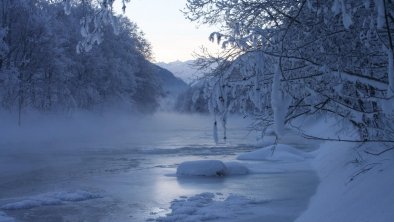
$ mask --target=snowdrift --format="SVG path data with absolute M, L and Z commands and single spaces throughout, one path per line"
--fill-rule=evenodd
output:
M 394 184 L 394 164 L 392 160 L 393 153 L 388 152 L 378 158 L 374 156 L 370 156 L 364 155 L 362 161 L 357 161 L 361 155 L 354 150 L 355 144 L 340 142 L 328 142 L 321 145 L 316 157 L 311 161 L 313 166 L 317 172 L 321 182 L 317 190 L 316 194 L 312 197 L 308 208 L 295 222 L 348 222 L 352 221 L 387 222 L 393 221 L 394 215 L 394 194 L 393 190 Z M 382 146 L 382 144 L 377 144 L 374 146 Z

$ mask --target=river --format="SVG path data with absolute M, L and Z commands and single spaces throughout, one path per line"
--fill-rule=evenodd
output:
M 258 148 L 256 144 L 256 133 L 246 130 L 247 122 L 239 118 L 229 121 L 227 141 L 215 145 L 212 134 L 212 118 L 208 116 L 169 114 L 158 114 L 149 117 L 112 119 L 108 118 L 100 123 L 85 120 L 82 124 L 42 124 L 38 130 L 36 125 L 23 130 L 18 129 L 10 130 L 8 135 L 3 135 L 4 139 L 0 144 L 0 210 L 17 221 L 35 222 L 74 221 L 152 221 L 171 212 L 170 205 L 173 200 L 182 197 L 188 197 L 205 192 L 209 192 L 225 196 L 234 194 L 260 201 L 261 209 L 270 208 L 272 212 L 259 215 L 260 221 L 293 221 L 307 206 L 310 197 L 314 194 L 318 181 L 316 176 L 306 163 L 293 163 L 266 161 L 239 161 L 250 169 L 249 175 L 210 178 L 192 177 L 176 178 L 176 165 L 189 160 L 217 159 L 224 161 L 235 161 L 237 155 Z M 71 196 L 79 193 L 93 194 L 87 198 L 75 199 L 59 198 L 59 192 L 68 192 Z M 12 208 L 3 206 L 22 206 Z

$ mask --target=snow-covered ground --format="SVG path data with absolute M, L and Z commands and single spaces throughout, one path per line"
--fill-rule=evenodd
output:
M 393 190 L 394 184 L 394 168 L 393 153 L 387 153 L 378 158 L 357 153 L 354 148 L 355 144 L 340 142 L 328 142 L 321 145 L 320 149 L 312 163 L 317 172 L 321 181 L 316 193 L 312 198 L 308 209 L 295 221 L 300 222 L 311 222 L 315 221 L 328 222 L 336 221 L 341 222 L 353 221 L 378 222 L 388 222 L 393 221 L 394 215 L 394 194 Z M 361 155 L 365 157 L 361 160 Z

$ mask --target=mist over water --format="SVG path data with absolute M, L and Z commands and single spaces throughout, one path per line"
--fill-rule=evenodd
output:
M 256 149 L 256 140 L 258 133 L 247 131 L 248 121 L 236 116 L 229 119 L 226 142 L 222 138 L 222 131 L 219 126 L 219 144 L 214 143 L 213 130 L 213 117 L 204 115 L 190 115 L 171 113 L 157 113 L 153 115 L 104 114 L 98 115 L 79 113 L 71 116 L 30 115 L 25 117 L 22 126 L 18 126 L 14 118 L 4 117 L 0 130 L 0 208 L 18 221 L 65 221 L 69 220 L 100 221 L 140 221 L 165 215 L 172 200 L 185 195 L 193 195 L 203 192 L 219 192 L 225 195 L 233 193 L 264 200 L 292 198 L 292 201 L 278 205 L 292 210 L 291 219 L 306 206 L 307 200 L 312 193 L 316 182 L 315 176 L 309 172 L 289 173 L 284 174 L 270 163 L 257 164 L 249 163 L 248 168 L 258 173 L 240 177 L 218 178 L 177 178 L 175 174 L 177 166 L 187 160 L 218 159 L 225 161 L 234 161 L 238 154 Z M 87 199 L 84 201 L 72 202 L 59 199 L 63 198 L 64 193 Z M 34 200 L 27 209 L 10 210 L 3 206 L 25 206 L 26 201 Z M 52 202 L 61 204 L 46 206 L 48 197 Z M 302 192 L 293 192 L 293 188 L 297 191 L 301 188 Z M 270 174 L 261 174 L 267 170 Z
M 208 115 L 168 113 L 157 113 L 153 115 L 129 114 L 122 113 L 112 114 L 75 113 L 69 116 L 59 115 L 30 115 L 23 118 L 22 126 L 18 126 L 16 117 L 3 114 L 2 123 L 0 126 L 0 144 L 5 144 L 12 145 L 21 144 L 17 149 L 34 149 L 38 150 L 47 149 L 49 151 L 53 149 L 79 149 L 88 147 L 80 147 L 77 145 L 82 145 L 89 146 L 93 145 L 111 146 L 115 147 L 120 146 L 130 145 L 130 148 L 155 144 L 159 148 L 168 147 L 166 148 L 199 144 L 215 145 L 212 132 L 213 124 L 213 118 Z M 234 116 L 229 122 L 228 126 L 230 134 L 226 143 L 236 143 L 247 142 L 250 137 L 250 132 L 246 130 L 248 122 L 239 117 Z M 42 143 L 52 143 L 55 147 L 35 147 L 33 146 Z M 3 145 L 0 149 L 5 149 Z

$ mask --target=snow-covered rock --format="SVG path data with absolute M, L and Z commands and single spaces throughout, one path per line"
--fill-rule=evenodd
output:
M 26 197 L 18 201 L 11 203 L 6 204 L 0 207 L 0 209 L 5 210 L 10 210 L 29 209 L 42 206 L 57 205 L 63 204 L 69 202 L 75 202 L 87 200 L 92 199 L 98 198 L 101 196 L 85 191 L 79 191 L 69 192 L 64 191 L 60 192 L 47 193 L 34 196 Z
M 226 167 L 224 163 L 222 161 L 216 160 L 198 160 L 196 161 L 187 161 L 180 164 L 177 169 L 177 176 L 224 176 L 226 171 Z
M 276 145 L 271 145 L 251 152 L 242 154 L 237 157 L 238 160 L 269 160 L 296 161 L 301 161 L 305 159 L 305 154 L 303 154 L 303 152 L 298 150 L 298 149 L 288 145 L 282 144 L 278 144 Z
M 177 176 L 218 176 L 237 175 L 241 175 L 246 174 L 249 172 L 247 168 L 241 164 L 237 162 L 233 162 L 225 163 L 219 160 L 199 160 L 195 161 L 187 161 L 180 164 L 177 169 Z
M 166 222 L 171 222 L 180 221 L 184 222 L 207 221 L 218 221 L 222 222 L 235 221 L 259 221 L 258 219 L 259 215 L 254 214 L 258 211 L 261 212 L 267 211 L 259 204 L 264 204 L 264 202 L 258 202 L 242 196 L 236 195 L 230 195 L 226 198 L 222 197 L 221 194 L 217 195 L 207 192 L 187 198 L 175 199 L 171 204 L 171 208 L 172 212 L 165 217 L 160 217 L 155 221 Z

